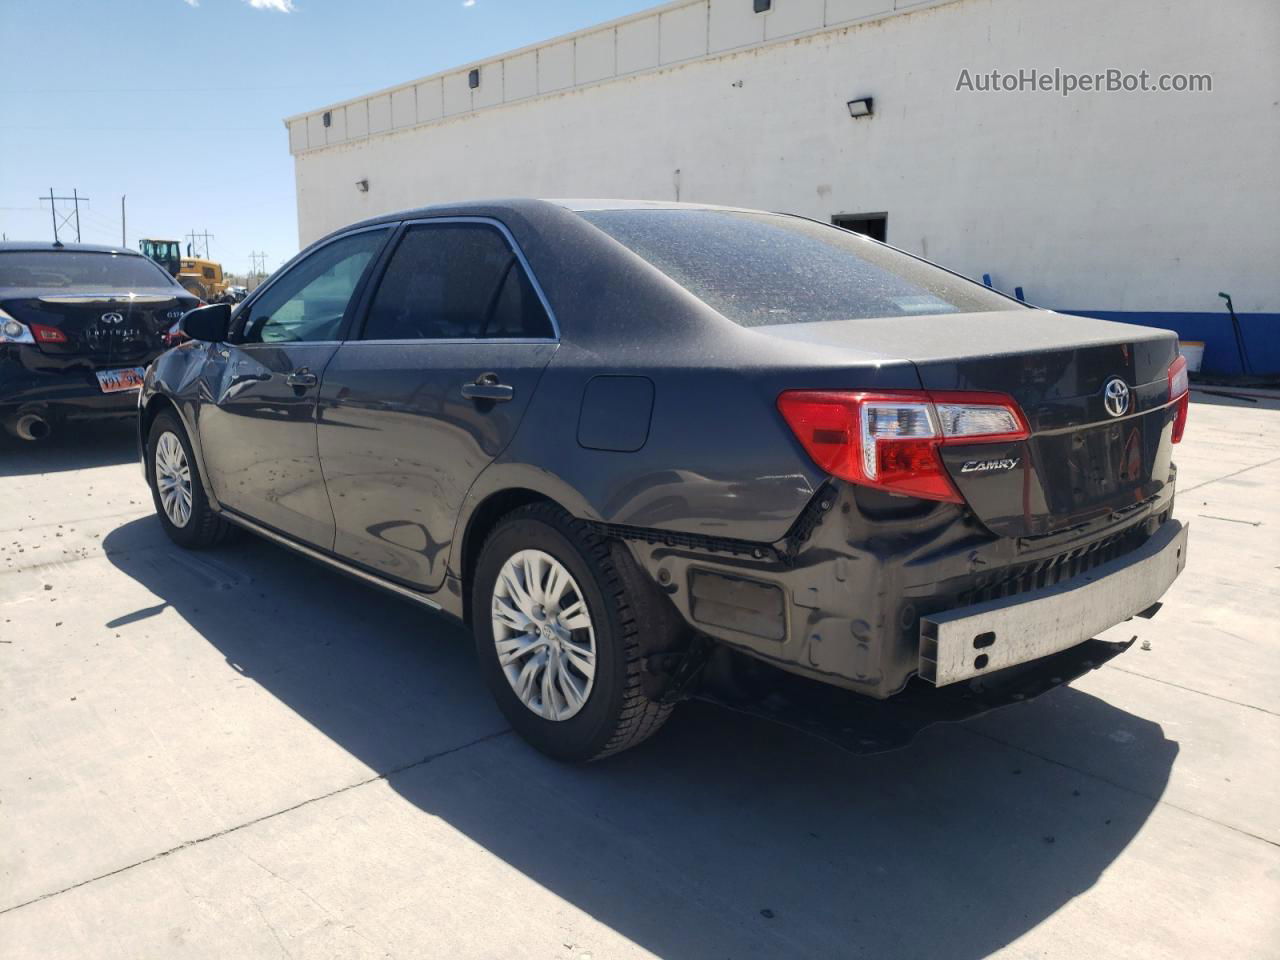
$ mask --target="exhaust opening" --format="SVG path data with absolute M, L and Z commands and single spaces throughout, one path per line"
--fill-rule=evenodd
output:
M 49 437 L 52 431 L 52 426 L 46 419 L 36 414 L 24 414 L 13 419 L 7 425 L 11 433 L 19 439 L 30 442 L 40 441 Z

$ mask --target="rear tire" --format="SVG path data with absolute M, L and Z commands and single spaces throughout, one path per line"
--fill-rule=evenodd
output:
M 147 446 L 146 473 L 158 517 L 167 535 L 177 544 L 189 550 L 212 546 L 227 539 L 233 528 L 213 511 L 208 502 L 187 432 L 174 413 L 166 410 L 157 415 L 150 428 Z
M 519 508 L 498 522 L 481 549 L 472 584 L 472 624 L 480 666 L 497 704 L 517 732 L 539 750 L 562 761 L 596 760 L 635 746 L 656 732 L 668 718 L 674 706 L 649 700 L 642 688 L 643 652 L 641 628 L 668 622 L 662 615 L 650 616 L 649 606 L 657 601 L 624 545 L 595 535 L 588 526 L 550 503 Z M 554 584 L 563 588 L 560 600 L 553 596 Z

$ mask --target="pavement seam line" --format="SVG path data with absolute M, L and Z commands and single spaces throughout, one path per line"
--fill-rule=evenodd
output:
M 1028 748 L 961 724 L 961 728 L 970 734 L 1007 747 L 1045 762 L 1074 772 L 1080 775 L 1105 783 L 1114 788 L 1149 800 L 1158 805 L 1166 806 L 1207 822 L 1262 842 L 1280 849 L 1280 842 L 1222 821 L 1166 800 L 1159 796 L 1153 796 L 1099 774 L 1088 771 Z
M 284 808 L 265 814 L 242 823 L 193 840 L 189 840 L 138 861 L 11 906 L 0 909 L 0 916 L 85 886 L 123 873 L 133 869 L 165 858 L 173 854 L 210 841 L 215 840 L 330 798 L 392 777 L 478 745 L 494 740 L 512 732 L 511 728 L 505 728 L 451 748 L 446 749 L 365 779 L 301 801 Z
M 1106 664 L 1107 669 L 1113 669 L 1126 674 L 1200 695 L 1241 707 L 1255 710 L 1274 717 L 1280 717 L 1280 713 L 1266 708 L 1221 696 L 1171 681 L 1151 676 L 1110 664 Z
M 1205 481 L 1185 489 L 1181 489 L 1176 492 L 1179 494 L 1185 494 L 1217 482 L 1237 476 L 1246 472 L 1280 462 L 1280 456 L 1263 462 L 1245 467 L 1214 479 Z

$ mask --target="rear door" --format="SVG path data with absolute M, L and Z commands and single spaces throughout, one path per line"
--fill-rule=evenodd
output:
M 325 371 L 318 425 L 318 450 L 337 525 L 336 553 L 411 586 L 434 591 L 443 582 L 458 509 L 476 477 L 509 443 L 558 341 L 552 315 L 511 235 L 498 222 L 474 217 L 418 221 L 404 226 L 369 304 L 362 326 L 340 347 Z
M 286 534 L 327 550 L 333 545 L 334 523 L 316 452 L 316 401 L 321 376 L 339 344 L 365 274 L 390 233 L 390 226 L 349 233 L 315 250 L 275 279 L 239 311 L 228 343 L 211 345 L 205 376 L 208 394 L 198 413 L 198 429 L 211 484 L 221 504 Z

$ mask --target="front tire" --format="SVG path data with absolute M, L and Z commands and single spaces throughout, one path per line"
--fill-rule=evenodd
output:
M 167 535 L 177 544 L 187 549 L 197 549 L 214 545 L 226 539 L 232 527 L 212 510 L 205 495 L 195 458 L 185 429 L 174 413 L 166 410 L 157 415 L 150 428 L 147 446 L 147 477 L 158 517 Z
M 670 715 L 673 705 L 651 701 L 642 690 L 642 625 L 664 624 L 666 618 L 647 615 L 649 605 L 657 601 L 624 546 L 595 535 L 588 526 L 551 504 L 538 504 L 518 509 L 499 522 L 482 547 L 472 586 L 472 622 L 480 668 L 501 710 L 518 733 L 539 750 L 560 760 L 593 761 L 635 746 L 658 730 Z

